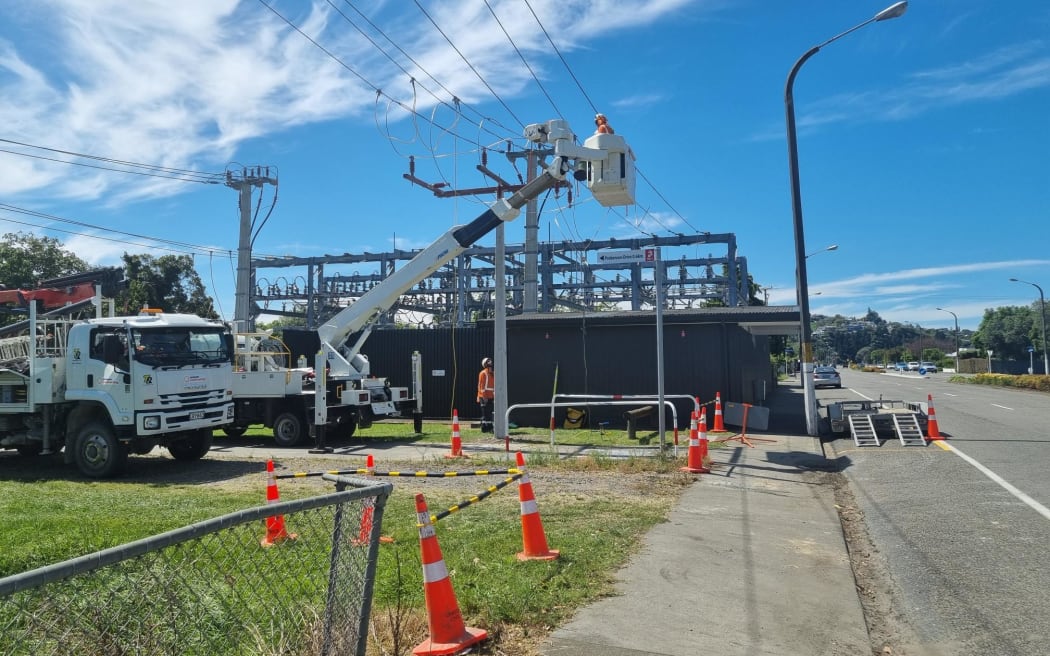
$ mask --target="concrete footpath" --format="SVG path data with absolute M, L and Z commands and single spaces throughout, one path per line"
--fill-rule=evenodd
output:
M 547 656 L 693 656 L 703 654 L 763 656 L 842 655 L 871 654 L 871 648 L 826 470 L 830 468 L 818 438 L 805 436 L 801 388 L 792 381 L 779 387 L 771 400 L 771 431 L 747 435 L 753 447 L 734 440 L 711 452 L 714 469 L 688 488 L 666 521 L 647 533 L 642 549 L 618 575 L 616 594 L 582 609 L 569 623 L 556 630 L 540 651 Z

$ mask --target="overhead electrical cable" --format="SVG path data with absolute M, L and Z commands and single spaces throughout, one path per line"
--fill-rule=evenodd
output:
M 378 95 L 385 97 L 408 113 L 430 122 L 428 118 L 414 109 L 405 105 L 402 101 L 392 97 L 351 67 L 279 12 L 265 0 L 258 0 L 258 2 L 267 8 L 282 21 L 309 41 L 326 55 L 350 73 Z M 434 124 L 434 127 L 454 137 L 480 147 L 479 143 L 469 138 L 454 132 L 442 126 Z
M 486 6 L 521 60 L 542 92 L 550 103 L 556 114 L 560 118 L 564 118 L 564 116 L 522 53 L 490 4 L 489 0 L 483 0 Z
M 416 79 L 414 75 L 392 56 L 365 31 L 347 15 L 332 4 L 332 0 L 326 0 L 335 10 L 382 54 L 438 102 L 457 113 L 461 113 L 460 108 L 465 107 L 475 113 L 483 122 L 488 121 L 504 129 L 509 133 L 514 132 L 493 118 L 486 116 L 461 100 L 459 96 L 450 90 L 409 54 L 395 42 L 380 28 L 358 9 L 348 0 L 343 1 L 355 12 L 410 62 L 436 84 L 452 98 L 452 104 L 440 97 Z M 490 134 L 498 139 L 505 139 L 507 135 L 501 134 L 485 129 Z
M 414 0 L 415 4 L 434 26 L 445 40 L 467 65 L 493 96 L 519 125 L 522 129 L 526 126 L 515 114 L 513 111 L 481 74 L 459 49 L 420 3 L 419 0 Z

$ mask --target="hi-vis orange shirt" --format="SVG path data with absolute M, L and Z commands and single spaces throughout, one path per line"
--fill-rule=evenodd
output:
M 494 377 L 490 368 L 486 367 L 481 370 L 478 377 L 478 390 L 477 399 L 479 402 L 483 399 L 490 400 L 494 398 Z

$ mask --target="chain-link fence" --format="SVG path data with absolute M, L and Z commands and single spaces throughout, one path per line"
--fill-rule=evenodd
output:
M 393 485 L 347 476 L 325 475 L 338 488 L 335 493 L 244 510 L 47 567 L 0 579 L 0 656 L 231 655 L 364 655 L 383 510 Z M 283 527 L 275 526 L 274 517 L 283 518 Z

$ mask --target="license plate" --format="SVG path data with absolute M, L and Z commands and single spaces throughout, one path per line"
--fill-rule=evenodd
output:
M 191 412 L 189 416 L 190 420 L 197 420 L 205 418 L 205 413 L 202 411 L 195 411 Z

